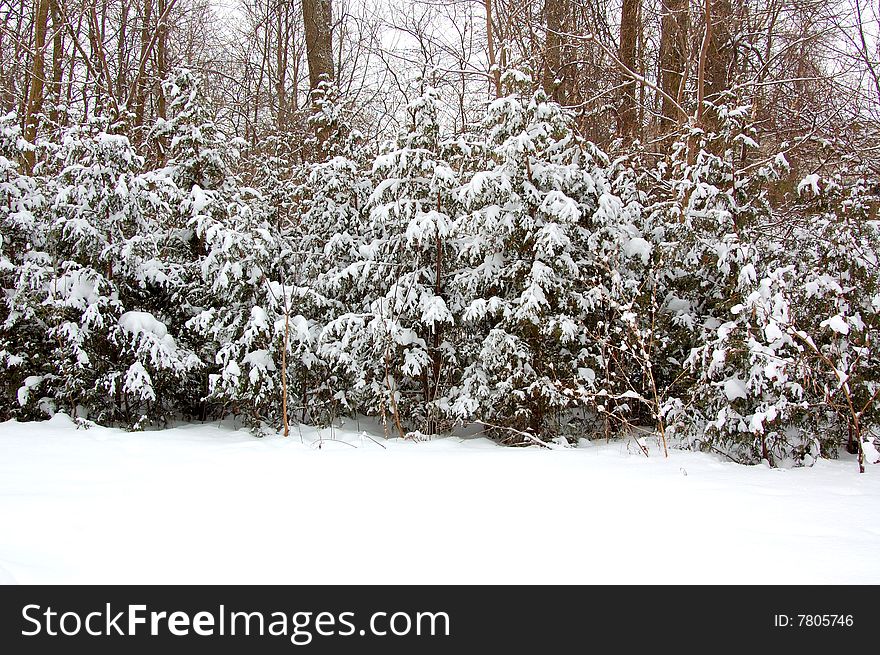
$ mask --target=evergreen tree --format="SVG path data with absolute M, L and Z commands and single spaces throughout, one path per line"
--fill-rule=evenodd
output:
M 455 393 L 451 411 L 464 420 L 474 419 L 513 430 L 503 436 L 519 442 L 527 431 L 533 437 L 560 429 L 566 411 L 584 404 L 595 391 L 596 372 L 601 363 L 587 333 L 601 312 L 607 290 L 604 272 L 597 270 L 594 258 L 605 246 L 605 228 L 619 221 L 623 207 L 606 180 L 604 155 L 578 138 L 570 115 L 541 91 L 527 96 L 517 88 L 529 85 L 518 73 L 506 73 L 505 82 L 513 93 L 490 103 L 483 126 L 488 138 L 484 170 L 475 173 L 460 193 L 468 211 L 461 220 L 459 243 L 464 265 L 456 280 L 457 292 L 467 299 L 462 316 L 471 338 L 465 347 L 467 364 Z
M 37 218 L 44 202 L 44 196 L 38 192 L 39 179 L 23 174 L 19 166 L 25 152 L 33 152 L 33 146 L 24 140 L 15 113 L 0 118 L 0 232 L 0 287 L 3 293 L 3 301 L 0 305 L 0 416 L 6 418 L 13 416 L 32 418 L 40 415 L 24 408 L 39 405 L 44 369 L 41 361 L 47 354 L 46 329 L 34 307 L 17 302 L 18 287 L 25 269 L 42 266 L 46 236 L 43 222 Z
M 159 215 L 168 212 L 152 176 L 142 173 L 142 162 L 125 137 L 109 133 L 107 122 L 98 117 L 88 125 L 66 128 L 58 145 L 46 144 L 49 159 L 45 165 L 53 174 L 44 184 L 45 199 L 40 215 L 43 233 L 32 240 L 34 247 L 19 269 L 14 291 L 7 296 L 12 315 L 38 326 L 44 335 L 42 343 L 34 346 L 38 356 L 17 400 L 24 406 L 35 403 L 47 412 L 59 410 L 105 422 L 119 422 L 135 427 L 169 416 L 177 410 L 176 391 L 185 375 L 200 364 L 197 358 L 170 335 L 164 322 L 151 313 L 151 287 L 162 286 L 169 276 L 160 256 L 162 242 Z
M 458 185 L 456 175 L 444 158 L 444 141 L 440 131 L 438 102 L 436 90 L 429 87 L 409 106 L 409 128 L 377 157 L 373 166 L 374 189 L 368 200 L 368 217 L 357 253 L 346 275 L 358 288 L 362 301 L 326 326 L 322 351 L 343 366 L 355 390 L 360 391 L 362 410 L 392 420 L 401 434 L 409 425 L 423 427 L 429 434 L 437 431 L 445 390 L 456 357 L 453 346 L 443 335 L 454 322 L 447 291 L 451 253 L 450 242 L 456 217 L 455 191 Z
M 177 189 L 175 220 L 179 236 L 190 248 L 187 260 L 188 292 L 180 305 L 191 339 L 200 343 L 199 353 L 209 364 L 194 395 L 218 408 L 203 407 L 203 417 L 215 412 L 240 414 L 255 428 L 265 424 L 277 428 L 284 422 L 285 378 L 287 372 L 282 366 L 290 316 L 290 291 L 284 283 L 284 270 L 291 257 L 271 206 L 257 189 L 245 187 L 232 169 L 244 144 L 240 140 L 228 139 L 207 113 L 199 78 L 188 70 L 177 70 L 163 85 L 169 101 L 170 118 L 157 124 L 153 135 L 170 143 L 167 173 Z
M 313 423 L 326 424 L 341 413 L 355 412 L 359 405 L 359 394 L 351 388 L 347 373 L 350 369 L 346 346 L 325 328 L 344 315 L 361 310 L 365 298 L 375 291 L 365 288 L 359 274 L 367 234 L 365 218 L 367 203 L 372 187 L 362 162 L 364 156 L 356 146 L 357 136 L 338 132 L 324 143 L 330 151 L 340 153 L 326 160 L 306 165 L 295 188 L 294 197 L 298 218 L 289 224 L 285 231 L 294 247 L 294 281 L 303 291 L 298 298 L 308 319 L 309 334 L 316 337 L 297 341 L 296 361 L 301 365 L 294 374 L 301 384 L 302 418 Z

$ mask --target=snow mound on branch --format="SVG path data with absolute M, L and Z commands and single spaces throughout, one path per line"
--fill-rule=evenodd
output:
M 22 386 L 17 390 L 17 399 L 20 406 L 24 407 L 28 402 L 31 389 L 39 385 L 43 380 L 45 376 L 29 376 L 24 379 Z
M 810 189 L 814 196 L 819 196 L 819 188 L 818 184 L 820 179 L 819 175 L 815 174 L 810 174 L 803 178 L 799 183 L 797 187 L 797 192 L 798 196 L 802 195 L 804 190 Z
M 729 402 L 738 399 L 743 399 L 747 398 L 746 388 L 744 383 L 741 379 L 733 377 L 727 380 L 723 383 L 724 392 Z
M 129 334 L 136 335 L 143 333 L 151 333 L 163 340 L 168 334 L 165 324 L 157 319 L 151 313 L 138 311 L 129 311 L 121 315 L 118 322 L 121 329 Z
M 828 327 L 833 331 L 839 334 L 845 335 L 849 333 L 849 326 L 844 318 L 838 314 L 820 323 L 820 327 Z
M 639 237 L 636 237 L 631 239 L 625 244 L 624 249 L 625 254 L 630 258 L 639 257 L 642 261 L 643 264 L 647 264 L 649 260 L 652 249 L 651 244 L 643 238 Z

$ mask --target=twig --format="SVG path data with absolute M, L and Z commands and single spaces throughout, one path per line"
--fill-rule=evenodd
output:
M 362 430 L 361 435 L 362 437 L 366 437 L 374 443 L 378 445 L 383 449 L 387 449 L 387 447 L 383 444 L 379 442 L 374 439 L 368 434 Z
M 513 433 L 524 437 L 535 444 L 549 449 L 556 450 L 561 448 L 555 444 L 548 443 L 540 439 L 533 434 L 510 427 L 497 425 L 481 420 L 477 421 L 477 422 L 488 427 L 496 429 L 507 430 Z
M 311 446 L 314 448 L 316 443 L 318 444 L 318 448 L 320 449 L 323 442 L 337 442 L 345 444 L 357 449 L 357 446 L 353 444 L 343 440 L 334 438 L 323 438 L 322 436 L 318 442 L 312 442 Z

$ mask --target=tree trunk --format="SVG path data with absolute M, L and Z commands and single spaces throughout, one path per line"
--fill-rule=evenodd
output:
M 151 33 L 150 24 L 152 16 L 152 0 L 144 0 L 143 5 L 142 21 L 140 39 L 140 52 L 139 61 L 143 62 L 146 56 L 151 37 Z M 135 116 L 134 123 L 136 127 L 142 126 L 144 122 L 146 98 L 146 90 L 145 75 L 142 75 L 137 81 L 137 87 L 135 91 Z
M 37 130 L 38 115 L 42 110 L 44 95 L 45 65 L 45 52 L 50 0 L 37 0 L 34 9 L 34 51 L 30 76 L 31 80 L 26 111 L 24 137 L 28 142 L 34 143 L 36 138 Z M 35 157 L 33 152 L 27 152 L 24 156 L 25 169 L 30 173 L 33 169 Z
M 126 79 L 129 73 L 127 66 L 128 53 L 127 48 L 127 33 L 128 27 L 130 6 L 129 2 L 123 0 L 120 9 L 120 14 L 118 26 L 119 32 L 116 38 L 117 44 L 117 55 L 116 88 L 115 95 L 121 99 L 125 99 L 125 89 Z
M 167 27 L 164 21 L 157 25 L 158 37 L 156 47 L 156 52 L 157 56 L 156 63 L 157 70 L 156 73 L 159 80 L 164 80 L 167 73 L 166 69 L 167 49 Z M 166 99 L 160 83 L 158 92 L 157 103 L 157 114 L 159 118 L 167 119 L 166 103 Z M 167 0 L 158 0 L 157 10 L 157 14 L 160 19 L 165 14 Z
M 501 97 L 502 93 L 501 84 L 501 72 L 497 66 L 494 39 L 494 35 L 492 19 L 492 0 L 485 0 L 486 23 L 487 37 L 487 52 L 488 60 L 494 84 L 496 97 Z
M 711 28 L 706 61 L 705 80 L 705 99 L 711 101 L 717 101 L 722 93 L 730 88 L 730 77 L 733 61 L 734 49 L 731 37 L 733 31 L 731 23 L 733 19 L 733 13 L 730 0 L 710 0 Z
M 685 75 L 685 64 L 688 46 L 689 18 L 689 0 L 662 0 L 661 34 L 659 60 L 660 69 L 659 75 L 661 90 L 681 104 Z M 661 129 L 665 131 L 677 125 L 680 118 L 679 113 L 674 104 L 664 97 L 662 101 L 661 114 L 662 114 Z
M 283 130 L 286 123 L 287 104 L 286 95 L 286 79 L 287 61 L 288 57 L 287 50 L 288 44 L 287 33 L 283 25 L 286 14 L 286 6 L 280 6 L 278 10 L 276 29 L 276 92 L 278 109 L 276 119 L 276 125 L 279 130 Z
M 545 0 L 544 9 L 546 28 L 546 36 L 544 58 L 543 85 L 546 92 L 557 102 L 564 105 L 568 99 L 568 86 L 563 70 L 563 49 L 566 41 L 562 35 L 566 30 L 567 4 L 567 0 Z
M 640 0 L 623 0 L 620 25 L 619 60 L 628 70 L 638 71 L 637 56 L 637 40 L 640 29 L 639 21 L 640 5 Z M 635 88 L 635 83 L 630 76 L 623 74 L 621 82 L 625 85 L 621 92 L 621 100 L 619 124 L 621 133 L 628 141 L 636 138 L 638 133 Z
M 310 88 L 313 92 L 317 88 L 322 76 L 326 76 L 330 81 L 334 79 L 334 71 L 332 41 L 332 11 L 331 0 L 302 0 L 302 4 L 307 56 L 309 71 Z
M 60 118 L 58 107 L 61 103 L 63 74 L 64 70 L 64 65 L 63 58 L 64 54 L 63 47 L 63 36 L 62 32 L 63 24 L 60 8 L 58 4 L 59 0 L 51 0 L 50 7 L 52 23 L 53 37 L 52 68 L 52 84 L 51 91 L 53 107 L 50 118 L 53 123 L 57 123 Z

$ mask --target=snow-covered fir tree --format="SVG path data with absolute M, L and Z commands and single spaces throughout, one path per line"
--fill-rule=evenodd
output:
M 283 278 L 290 254 L 280 233 L 276 213 L 259 191 L 243 185 L 232 168 L 244 144 L 223 134 L 206 110 L 199 77 L 189 70 L 178 70 L 163 84 L 169 100 L 170 119 L 157 123 L 153 137 L 167 140 L 169 158 L 166 171 L 177 189 L 174 218 L 179 237 L 190 249 L 187 270 L 190 286 L 181 306 L 191 338 L 200 343 L 199 353 L 208 366 L 195 393 L 205 402 L 245 418 L 251 425 L 281 427 L 284 417 L 286 370 L 282 365 L 290 339 L 291 293 Z
M 332 275 L 333 284 L 351 285 L 361 299 L 328 325 L 322 338 L 322 353 L 343 367 L 364 411 L 382 416 L 388 429 L 402 434 L 411 427 L 431 433 L 437 431 L 444 391 L 450 371 L 454 370 L 455 352 L 444 334 L 454 322 L 447 292 L 451 254 L 449 242 L 456 216 L 455 191 L 458 185 L 456 175 L 444 158 L 437 94 L 428 86 L 422 95 L 410 104 L 408 128 L 375 159 L 373 166 L 374 189 L 367 201 L 368 216 L 359 239 L 357 254 L 346 268 Z M 342 246 L 353 255 L 352 243 L 337 242 L 334 247 Z
M 364 300 L 373 291 L 365 289 L 359 277 L 359 267 L 367 235 L 366 224 L 367 201 L 372 189 L 366 164 L 371 159 L 359 144 L 360 134 L 346 128 L 345 109 L 332 103 L 337 93 L 324 82 L 317 120 L 327 122 L 334 127 L 325 132 L 323 146 L 328 156 L 300 167 L 294 181 L 293 193 L 294 209 L 292 220 L 285 226 L 285 235 L 294 246 L 292 276 L 301 290 L 300 303 L 307 322 L 302 332 L 309 337 L 298 340 L 295 357 L 298 367 L 295 373 L 300 385 L 300 419 L 323 425 L 359 408 L 359 394 L 352 390 L 348 376 L 348 357 L 342 344 L 324 332 L 326 327 L 341 316 L 362 309 Z
M 360 294 L 360 302 L 328 325 L 322 338 L 322 352 L 343 367 L 354 390 L 360 393 L 360 406 L 365 412 L 381 415 L 389 428 L 403 434 L 410 427 L 436 433 L 448 384 L 457 356 L 445 334 L 455 324 L 447 287 L 454 254 L 449 242 L 453 233 L 457 209 L 455 194 L 458 184 L 456 175 L 444 158 L 444 143 L 439 120 L 437 91 L 427 86 L 422 95 L 410 104 L 408 128 L 375 159 L 373 166 L 373 190 L 367 202 L 368 218 L 359 239 L 357 257 L 334 279 L 350 281 Z M 335 243 L 353 254 L 352 244 L 343 233 Z
M 36 352 L 40 354 L 17 397 L 22 406 L 37 406 L 49 412 L 59 409 L 96 420 L 139 426 L 168 416 L 177 410 L 177 391 L 186 375 L 200 364 L 197 358 L 170 335 L 164 322 L 145 309 L 152 304 L 152 288 L 163 285 L 168 276 L 160 256 L 162 245 L 160 216 L 168 213 L 155 179 L 141 170 L 142 163 L 126 137 L 110 133 L 107 122 L 98 116 L 88 125 L 74 125 L 63 132 L 60 145 L 45 144 L 48 159 L 43 165 L 55 174 L 45 182 L 38 229 L 32 236 L 32 249 L 20 267 L 14 291 L 7 296 L 11 315 L 21 320 L 36 322 L 45 337 Z
M 37 219 L 35 212 L 39 213 L 44 197 L 38 190 L 38 180 L 22 172 L 20 165 L 26 151 L 33 151 L 33 146 L 24 140 L 15 113 L 0 118 L 0 240 L 0 288 L 3 294 L 0 314 L 0 416 L 40 417 L 39 409 L 34 413 L 24 408 L 30 404 L 31 389 L 36 396 L 43 381 L 41 359 L 46 355 L 45 328 L 34 314 L 34 306 L 16 301 L 17 287 L 21 282 L 24 269 L 41 264 L 46 237 L 42 222 Z
M 673 201 L 668 205 L 664 233 L 671 263 L 664 273 L 664 303 L 669 361 L 683 362 L 677 392 L 666 400 L 671 431 L 684 439 L 685 444 L 717 451 L 743 462 L 767 461 L 772 465 L 812 462 L 832 441 L 821 436 L 829 426 L 822 419 L 822 401 L 811 392 L 814 369 L 805 356 L 805 342 L 794 327 L 801 306 L 797 287 L 801 284 L 810 255 L 824 249 L 816 234 L 799 233 L 808 243 L 797 244 L 775 227 L 773 213 L 766 196 L 766 184 L 778 181 L 788 165 L 783 156 L 776 157 L 754 175 L 744 176 L 737 171 L 737 160 L 744 152 L 758 147 L 748 121 L 749 107 L 716 106 L 713 131 L 692 130 L 686 145 L 683 139 L 672 164 Z M 666 377 L 673 377 L 676 367 L 672 367 Z
M 776 270 L 789 275 L 785 290 L 789 306 L 788 320 L 779 327 L 797 348 L 805 375 L 800 381 L 807 402 L 801 414 L 802 431 L 808 434 L 815 445 L 808 461 L 813 461 L 818 451 L 825 456 L 836 456 L 838 444 L 846 444 L 847 451 L 859 457 L 861 467 L 878 459 L 874 445 L 880 409 L 880 353 L 877 345 L 880 338 L 880 227 L 871 217 L 871 207 L 876 201 L 861 179 L 846 180 L 808 175 L 795 187 L 795 202 L 802 220 L 770 243 Z
M 483 127 L 488 139 L 483 167 L 463 187 L 460 194 L 467 211 L 459 223 L 458 242 L 464 264 L 454 283 L 458 293 L 466 299 L 462 316 L 468 338 L 463 347 L 465 366 L 451 406 L 452 412 L 462 420 L 480 420 L 489 425 L 513 430 L 501 437 L 520 442 L 526 432 L 534 437 L 560 429 L 566 410 L 582 406 L 593 393 L 601 360 L 589 333 L 606 298 L 605 273 L 591 259 L 605 247 L 605 228 L 620 221 L 624 206 L 612 192 L 603 168 L 607 163 L 603 155 L 578 139 L 571 116 L 541 90 L 531 94 L 523 90 L 530 84 L 522 75 L 511 71 L 504 76 L 511 94 L 490 103 Z
M 659 317 L 668 336 L 663 357 L 666 382 L 680 380 L 689 373 L 694 376 L 667 398 L 665 412 L 670 423 L 670 433 L 692 445 L 730 452 L 741 435 L 741 414 L 727 413 L 731 399 L 725 390 L 732 391 L 738 380 L 744 380 L 740 358 L 731 355 L 726 373 L 717 367 L 725 359 L 724 350 L 711 346 L 717 339 L 731 336 L 730 311 L 740 297 L 744 288 L 756 280 L 757 252 L 743 235 L 748 226 L 750 200 L 742 187 L 737 187 L 731 157 L 735 137 L 744 133 L 747 107 L 728 114 L 722 106 L 721 116 L 726 118 L 717 132 L 690 127 L 684 129 L 668 161 L 660 163 L 656 178 L 660 200 L 652 208 L 652 219 L 662 235 L 662 248 L 668 264 L 658 282 L 663 307 Z M 674 393 L 681 390 L 684 398 Z

